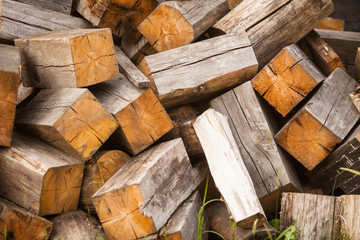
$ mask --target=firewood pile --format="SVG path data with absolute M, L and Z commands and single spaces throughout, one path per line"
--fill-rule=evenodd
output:
M 339 4 L 328 0 L 178 0 L 171 1 L 151 0 L 129 1 L 101 0 L 0 0 L 0 238 L 5 239 L 69 239 L 149 240 L 172 239 L 182 240 L 219 239 L 265 239 L 270 234 L 278 234 L 294 226 L 297 239 L 360 239 L 360 234 L 360 171 L 360 86 L 360 32 L 346 30 L 347 20 L 328 17 Z M 352 8 L 360 10 L 360 4 L 354 1 Z

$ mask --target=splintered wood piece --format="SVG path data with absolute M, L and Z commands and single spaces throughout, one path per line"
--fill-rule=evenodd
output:
M 149 42 L 156 51 L 160 52 L 183 46 L 193 41 L 203 33 L 219 19 L 229 11 L 227 0 L 190 0 L 188 1 L 170 1 L 162 2 L 138 27 L 139 31 L 147 38 Z
M 22 39 L 16 39 L 15 44 L 20 50 L 22 67 L 22 80 L 25 86 L 43 88 L 68 88 L 83 87 L 96 84 L 110 79 L 118 75 L 118 65 L 116 61 L 114 46 L 112 36 L 109 29 L 77 29 L 73 30 L 56 31 L 35 36 Z
M 355 62 L 355 78 L 359 83 L 360 81 L 360 46 L 357 50 L 357 52 Z
M 344 31 L 345 24 L 345 20 L 341 19 L 334 18 L 328 17 L 326 18 L 318 24 L 315 28 L 319 29 L 336 30 L 340 31 Z
M 339 222 L 334 217 L 336 200 L 335 197 L 300 193 L 283 193 L 281 201 L 280 224 L 280 231 L 284 230 L 291 225 L 295 223 L 297 232 L 296 239 L 302 240 L 315 239 L 320 239 L 324 236 L 332 236 L 332 234 L 340 233 Z
M 229 118 L 230 127 L 245 165 L 248 170 L 258 196 L 265 211 L 273 211 L 276 204 L 277 199 L 276 195 L 284 191 L 301 191 L 302 189 L 300 182 L 289 158 L 284 155 L 283 150 L 276 145 L 273 136 L 277 131 L 275 124 L 269 120 L 271 117 L 257 95 L 252 87 L 250 82 L 246 82 L 240 86 L 216 98 L 210 102 L 210 106 L 216 110 Z
M 116 60 L 118 61 L 120 71 L 125 75 L 127 79 L 131 81 L 136 87 L 141 88 L 146 88 L 150 87 L 150 82 L 148 78 L 137 68 L 125 54 L 119 47 L 115 47 Z
M 90 159 L 92 155 L 96 152 L 117 128 L 119 123 L 116 120 L 87 89 L 63 88 L 61 89 L 43 89 L 23 108 L 22 108 L 17 116 L 16 124 L 25 130 L 41 138 L 52 145 L 83 161 Z
M 134 43 L 125 39 L 122 39 L 121 47 L 125 54 L 129 57 L 131 61 L 137 65 L 142 61 L 144 57 L 153 54 L 157 53 L 157 52 L 151 45 L 148 40 L 144 37 L 143 37 L 136 43 Z
M 157 1 L 153 0 L 143 0 L 139 1 L 135 0 L 91 0 L 93 1 L 85 0 L 74 0 L 74 7 L 83 17 L 91 22 L 95 26 L 103 28 L 110 28 L 113 34 L 130 40 L 130 41 L 137 42 L 141 37 L 141 33 L 137 30 L 137 26 L 157 7 Z
M 218 92 L 238 85 L 252 78 L 256 73 L 258 68 L 257 61 L 246 33 L 243 32 L 238 34 L 232 34 L 221 36 L 195 43 L 168 51 L 148 56 L 147 55 L 139 66 L 140 70 L 149 78 L 152 89 L 158 94 L 160 102 L 167 108 L 199 100 L 214 94 Z
M 260 71 L 251 81 L 253 87 L 271 105 L 284 117 L 307 96 L 309 92 L 325 79 L 325 77 L 301 50 L 297 45 L 293 44 L 285 48 Z
M 75 17 L 69 15 L 30 5 L 9 0 L 2 0 L 3 5 L 2 7 L 0 33 L 0 39 L 4 39 L 9 41 L 13 41 L 18 38 L 23 38 L 31 36 L 50 31 L 57 30 L 81 28 L 91 28 L 92 26 L 89 22 L 84 19 Z M 67 1 L 56 1 L 56 3 L 62 3 Z M 51 50 L 54 51 L 53 47 Z
M 108 239 L 122 239 L 127 240 L 140 238 L 156 232 L 160 230 L 177 208 L 192 192 L 206 176 L 207 172 L 203 165 L 197 168 L 192 167 L 181 139 L 176 139 L 158 145 L 129 160 L 115 175 L 107 181 L 103 187 L 93 195 L 92 199 L 98 215 L 107 235 Z
M 308 56 L 311 60 L 315 62 L 320 69 L 327 75 L 330 75 L 335 69 L 339 67 L 344 71 L 346 71 L 344 66 L 341 60 L 334 50 L 320 37 L 318 33 L 313 30 L 308 34 L 298 43 L 300 47 Z
M 39 6 L 43 8 L 49 9 L 55 11 L 70 15 L 71 14 L 72 4 L 73 0 L 64 0 L 60 1 L 56 0 L 40 0 L 42 1 L 34 0 L 15 0 L 15 1 L 33 5 Z
M 352 101 L 354 105 L 359 112 L 360 114 L 360 86 L 359 86 L 357 87 L 356 87 L 355 91 L 354 91 L 349 94 L 350 98 Z
M 141 90 L 136 87 L 127 79 L 122 74 L 118 78 L 102 83 L 90 88 L 90 90 L 99 100 L 106 109 L 115 116 L 120 125 L 111 138 L 118 143 L 129 152 L 135 155 L 137 154 L 149 146 L 173 128 L 172 122 L 161 104 L 151 89 L 145 90 Z
M 59 240 L 91 240 L 106 239 L 104 231 L 99 221 L 94 217 L 79 210 L 74 211 L 61 214 L 52 219 L 54 225 L 53 232 L 50 239 Z
M 277 143 L 287 151 L 309 170 L 311 170 L 323 160 L 334 148 L 337 143 L 341 142 L 355 125 L 359 117 L 359 113 L 353 105 L 348 95 L 355 87 L 357 83 L 354 79 L 338 68 L 324 81 L 320 89 L 296 115 L 286 123 L 284 127 L 279 131 L 275 137 Z
M 204 151 L 208 164 L 216 186 L 220 192 L 234 220 L 240 227 L 249 228 L 253 226 L 255 220 L 258 219 L 258 225 L 262 225 L 262 223 L 266 222 L 266 218 L 255 190 L 254 186 L 237 147 L 228 122 L 226 117 L 212 109 L 209 109 L 199 116 L 193 125 Z
M 35 214 L 40 216 L 56 214 L 73 210 L 77 208 L 80 192 L 81 183 L 83 175 L 84 165 L 83 163 L 43 142 L 24 133 L 18 132 L 14 132 L 12 144 L 11 148 L 6 148 L 0 149 L 0 183 L 1 181 L 0 195 Z
M 246 30 L 253 47 L 261 69 L 264 66 L 283 48 L 289 45 L 297 42 L 315 27 L 322 19 L 330 14 L 334 8 L 331 0 L 279 0 L 275 2 L 266 0 L 244 0 L 213 26 L 215 34 L 231 33 Z
M 47 240 L 51 234 L 53 227 L 53 223 L 44 218 L 32 214 L 10 202 L 4 199 L 0 199 L 0 236 L 5 239 L 5 235 L 9 239 L 26 240 L 30 239 L 37 240 Z
M 338 197 L 336 201 L 339 209 L 338 212 L 337 219 L 333 219 L 339 221 L 341 226 L 341 233 L 346 236 L 347 236 L 348 239 L 359 239 L 360 237 L 360 228 L 359 230 L 360 222 L 360 213 L 359 209 L 360 199 L 359 195 L 345 195 Z
M 11 142 L 15 116 L 16 107 L 17 99 L 17 95 L 18 87 L 20 83 L 20 75 L 19 71 L 20 57 L 18 50 L 14 46 L 4 45 L 0 44 L 0 51 L 2 56 L 0 59 L 0 146 L 10 146 Z
M 100 151 L 95 154 L 91 160 L 86 163 L 84 171 L 84 176 L 81 191 L 79 202 L 79 207 L 85 211 L 95 213 L 95 209 L 92 203 L 91 196 L 103 186 L 111 177 L 113 175 L 128 161 L 130 157 L 125 153 L 121 151 L 117 150 L 111 150 L 109 151 Z

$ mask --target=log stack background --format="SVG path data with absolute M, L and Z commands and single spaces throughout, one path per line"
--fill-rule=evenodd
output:
M 135 1 L 65 0 L 0 0 L 0 237 L 5 239 L 81 239 L 158 240 L 162 239 L 195 240 L 199 233 L 198 218 L 203 218 L 201 239 L 217 239 L 216 231 L 227 239 L 265 239 L 268 233 L 282 231 L 296 222 L 297 239 L 333 239 L 338 238 L 359 239 L 360 212 L 357 206 L 360 202 L 360 177 L 356 173 L 360 168 L 360 87 L 360 3 L 356 0 L 210 0 L 145 0 Z M 280 218 L 279 229 L 270 226 L 269 220 Z M 217 198 L 203 209 L 204 202 Z

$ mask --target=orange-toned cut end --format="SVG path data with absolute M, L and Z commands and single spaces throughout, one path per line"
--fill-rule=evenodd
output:
M 145 36 L 156 51 L 160 52 L 183 46 L 190 43 L 194 40 L 194 30 L 191 24 L 187 20 L 180 12 L 180 11 L 167 5 L 163 3 L 150 14 L 138 27 L 139 31 Z
M 344 31 L 345 21 L 341 19 L 339 19 L 327 17 L 314 28 L 320 29 L 335 30 L 341 31 Z
M 71 48 L 77 82 L 77 87 L 84 87 L 96 84 L 110 79 L 114 77 L 118 74 L 118 69 L 111 31 L 108 29 L 101 31 L 97 31 L 73 38 L 70 41 Z
M 286 125 L 275 137 L 276 142 L 309 170 L 314 168 L 334 149 L 335 145 L 342 140 L 324 126 L 306 110 L 304 108 L 293 120 Z

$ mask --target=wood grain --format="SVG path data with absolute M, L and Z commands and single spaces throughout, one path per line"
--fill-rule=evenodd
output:
M 335 30 L 340 31 L 344 31 L 345 23 L 346 22 L 342 19 L 340 19 L 328 17 L 326 18 L 318 24 L 315 28 L 320 29 Z
M 51 10 L 58 12 L 60 12 L 66 14 L 71 15 L 72 5 L 73 0 L 64 0 L 60 1 L 52 0 L 15 0 L 15 1 L 33 5 L 37 6 Z

